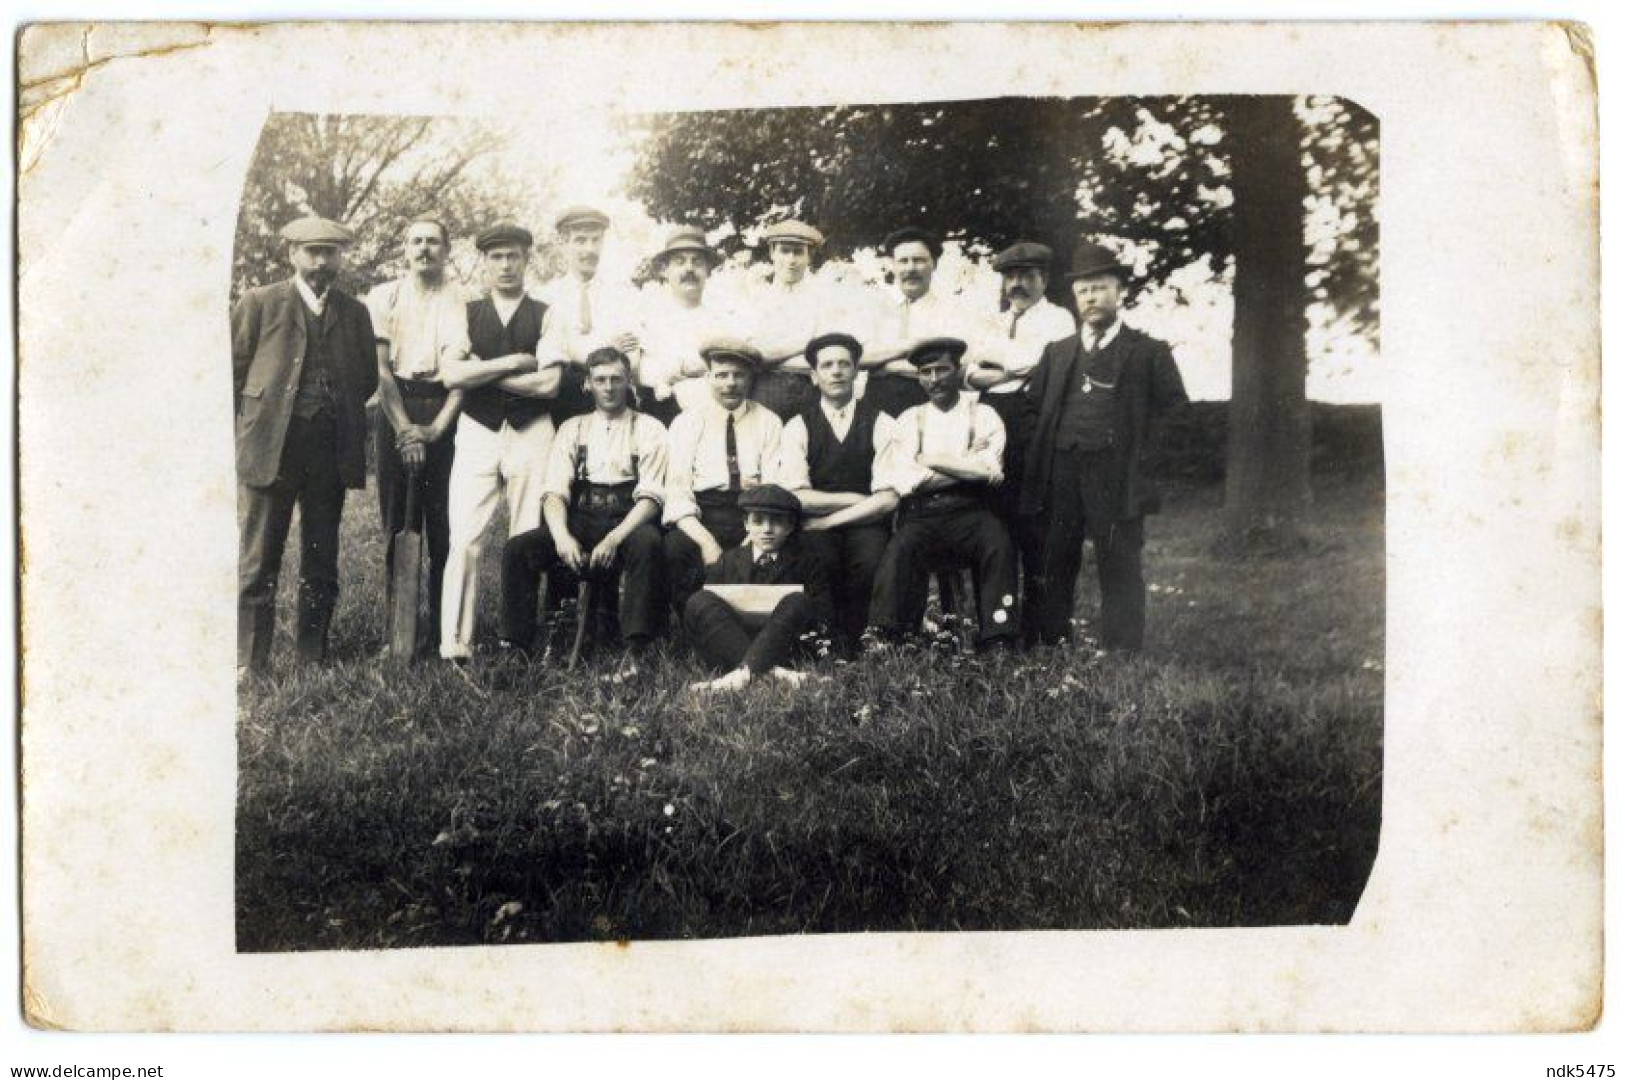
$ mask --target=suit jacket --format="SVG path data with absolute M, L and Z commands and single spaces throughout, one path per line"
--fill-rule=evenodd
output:
M 1110 465 L 1119 520 L 1135 518 L 1160 509 L 1160 495 L 1144 472 L 1143 457 L 1153 421 L 1160 415 L 1189 401 L 1170 348 L 1166 343 L 1123 324 L 1111 342 L 1095 358 L 1094 364 L 1118 370 L 1116 409 Z M 1027 387 L 1026 429 L 1032 432 L 1021 480 L 1019 512 L 1026 515 L 1043 513 L 1053 470 L 1056 436 L 1066 388 L 1080 382 L 1085 371 L 1080 336 L 1076 334 L 1047 345 Z
M 291 277 L 281 282 L 250 290 L 232 307 L 231 318 L 238 477 L 249 486 L 263 486 L 275 481 L 299 383 L 299 367 L 305 354 L 306 334 L 300 293 Z M 323 331 L 337 399 L 338 419 L 338 471 L 347 487 L 364 487 L 367 425 L 364 407 L 377 385 L 377 354 L 373 327 L 365 304 L 332 287 L 327 294 Z
M 803 543 L 798 533 L 791 537 L 781 550 L 773 567 L 758 567 L 755 563 L 753 550 L 748 542 L 728 550 L 706 572 L 706 584 L 802 585 L 812 609 L 814 624 L 826 628 L 833 624 L 835 608 L 831 573 L 828 564 Z

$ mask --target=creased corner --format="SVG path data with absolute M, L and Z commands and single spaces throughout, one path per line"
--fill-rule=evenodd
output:
M 23 1018 L 29 1026 L 39 1030 L 66 1030 L 65 1025 L 59 1020 L 47 999 L 25 981 L 22 992 Z
M 1580 59 L 1588 74 L 1593 92 L 1597 90 L 1597 77 L 1594 33 L 1588 24 L 1578 21 L 1566 21 L 1558 24 L 1566 36 L 1570 50 Z

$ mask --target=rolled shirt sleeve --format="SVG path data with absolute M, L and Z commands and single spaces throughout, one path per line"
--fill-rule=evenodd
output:
M 646 415 L 638 414 L 635 421 L 634 434 L 634 443 L 639 460 L 639 471 L 638 482 L 634 492 L 635 498 L 647 498 L 663 505 L 665 500 L 668 468 L 668 433 L 658 420 Z
M 779 485 L 793 492 L 812 488 L 808 458 L 808 432 L 804 421 L 800 415 L 794 417 L 785 425 L 781 436 L 778 463 L 776 471 Z
M 572 417 L 562 424 L 551 443 L 544 469 L 542 488 L 543 496 L 556 496 L 567 504 L 570 500 L 574 469 L 573 457 L 580 439 L 582 417 Z
M 674 420 L 668 434 L 668 451 L 666 473 L 665 498 L 663 504 L 663 524 L 670 526 L 685 518 L 698 515 L 698 507 L 694 497 L 694 467 L 699 435 L 703 421 L 701 409 L 682 412 Z

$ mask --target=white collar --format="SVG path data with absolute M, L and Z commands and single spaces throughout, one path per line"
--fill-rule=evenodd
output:
M 1122 318 L 1118 317 L 1103 331 L 1094 334 L 1096 340 L 1095 345 L 1096 350 L 1104 347 L 1114 340 L 1123 326 Z M 1088 324 L 1084 322 L 1079 329 L 1080 342 L 1088 340 L 1086 333 L 1093 330 Z
M 295 273 L 294 278 L 297 289 L 306 305 L 315 315 L 320 316 L 324 313 L 326 299 L 331 290 L 318 297 L 301 275 Z

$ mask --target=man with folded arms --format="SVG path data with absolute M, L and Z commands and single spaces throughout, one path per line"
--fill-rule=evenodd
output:
M 725 553 L 706 573 L 707 586 L 801 586 L 777 599 L 760 627 L 753 630 L 744 616 L 715 592 L 697 591 L 685 604 L 683 619 L 686 635 L 707 665 L 726 674 L 691 686 L 698 693 L 735 690 L 766 674 L 796 686 L 808 677 L 787 667 L 803 636 L 824 630 L 834 613 L 826 563 L 802 545 L 796 528 L 801 508 L 795 496 L 778 485 L 765 484 L 744 492 L 738 501 L 745 516 L 745 542 Z
M 442 375 L 447 388 L 464 391 L 463 411 L 457 427 L 448 501 L 449 543 L 442 600 L 441 657 L 458 661 L 472 654 L 483 538 L 500 498 L 506 497 L 509 537 L 534 529 L 540 523 L 543 474 L 555 428 L 549 412 L 558 391 L 561 369 L 554 361 L 539 371 L 537 355 L 547 316 L 546 305 L 525 294 L 525 273 L 533 241 L 529 231 L 508 223 L 485 228 L 475 239 L 490 294 L 466 305 L 472 355 L 445 361 Z
M 678 613 L 703 582 L 705 570 L 745 538 L 743 513 L 738 504 L 743 491 L 772 480 L 777 466 L 783 425 L 774 413 L 748 398 L 753 376 L 762 362 L 758 351 L 738 338 L 716 338 L 702 346 L 711 400 L 680 414 L 670 429 L 667 488 L 663 520 L 668 527 L 664 548 L 673 604 Z
M 891 258 L 895 287 L 882 293 L 877 302 L 876 323 L 868 339 L 863 365 L 869 374 L 863 396 L 872 399 L 883 411 L 895 417 L 905 409 L 924 403 L 927 396 L 908 357 L 921 342 L 934 338 L 951 337 L 975 343 L 978 322 L 959 300 L 932 285 L 943 248 L 940 238 L 926 230 L 911 226 L 894 231 L 883 240 L 880 251 Z
M 821 399 L 787 422 L 781 445 L 779 482 L 797 496 L 803 512 L 802 541 L 829 560 L 834 579 L 836 616 L 834 627 L 837 648 L 846 653 L 855 649 L 866 622 L 875 575 L 891 535 L 891 518 L 899 501 L 881 467 L 896 425 L 873 401 L 854 397 L 862 345 L 850 335 L 836 331 L 811 339 L 803 352 Z
M 543 487 L 545 526 L 511 538 L 503 552 L 501 642 L 507 648 L 528 652 L 534 640 L 538 588 L 544 575 L 558 563 L 580 576 L 613 582 L 618 573 L 620 630 L 631 651 L 631 661 L 622 674 L 634 673 L 636 662 L 665 625 L 662 538 L 658 523 L 667 469 L 667 433 L 658 421 L 629 407 L 631 371 L 626 355 L 607 347 L 590 354 L 588 384 L 594 396 L 595 412 L 566 420 L 552 442 Z M 591 618 L 590 612 L 578 612 L 578 618 Z
M 700 346 L 723 332 L 729 316 L 705 300 L 706 284 L 722 257 L 707 244 L 703 230 L 689 225 L 671 229 L 661 250 L 651 259 L 651 270 L 662 284 L 647 300 L 639 336 L 643 346 L 642 358 L 637 368 L 639 410 L 669 426 L 679 412 L 710 400 Z
M 977 576 L 981 644 L 1010 647 L 1018 632 L 1015 604 L 1015 550 L 1004 526 L 988 508 L 991 490 L 1004 481 L 1002 459 L 1006 433 L 996 412 L 963 389 L 960 362 L 967 345 L 960 339 L 944 338 L 924 341 L 910 353 L 930 400 L 898 416 L 888 455 L 889 482 L 900 498 L 896 529 L 876 576 L 870 623 L 882 639 L 894 640 L 916 629 L 923 614 L 931 571 L 967 564 Z
M 288 223 L 281 232 L 294 273 L 287 280 L 246 292 L 230 312 L 236 415 L 236 466 L 239 479 L 240 535 L 237 663 L 239 676 L 268 671 L 274 628 L 278 578 L 293 509 L 299 507 L 301 526 L 299 581 L 294 642 L 299 662 L 325 660 L 328 630 L 338 592 L 339 529 L 346 489 L 365 486 L 366 402 L 376 387 L 378 372 L 374 332 L 366 307 L 334 286 L 344 250 L 354 240 L 349 230 L 332 221 L 311 217 Z
M 366 299 L 377 338 L 379 420 L 377 425 L 376 464 L 381 516 L 386 539 L 386 610 L 393 607 L 394 539 L 402 529 L 422 528 L 429 558 L 427 623 L 421 626 L 416 652 L 432 654 L 438 650 L 444 572 L 449 550 L 449 485 L 455 450 L 453 432 L 465 393 L 448 388 L 443 381 L 443 366 L 466 356 L 470 349 L 465 301 L 445 272 L 450 239 L 442 222 L 424 218 L 408 225 L 403 246 L 409 272 L 405 277 L 378 285 Z M 407 521 L 408 493 L 414 485 L 418 495 L 417 521 Z

